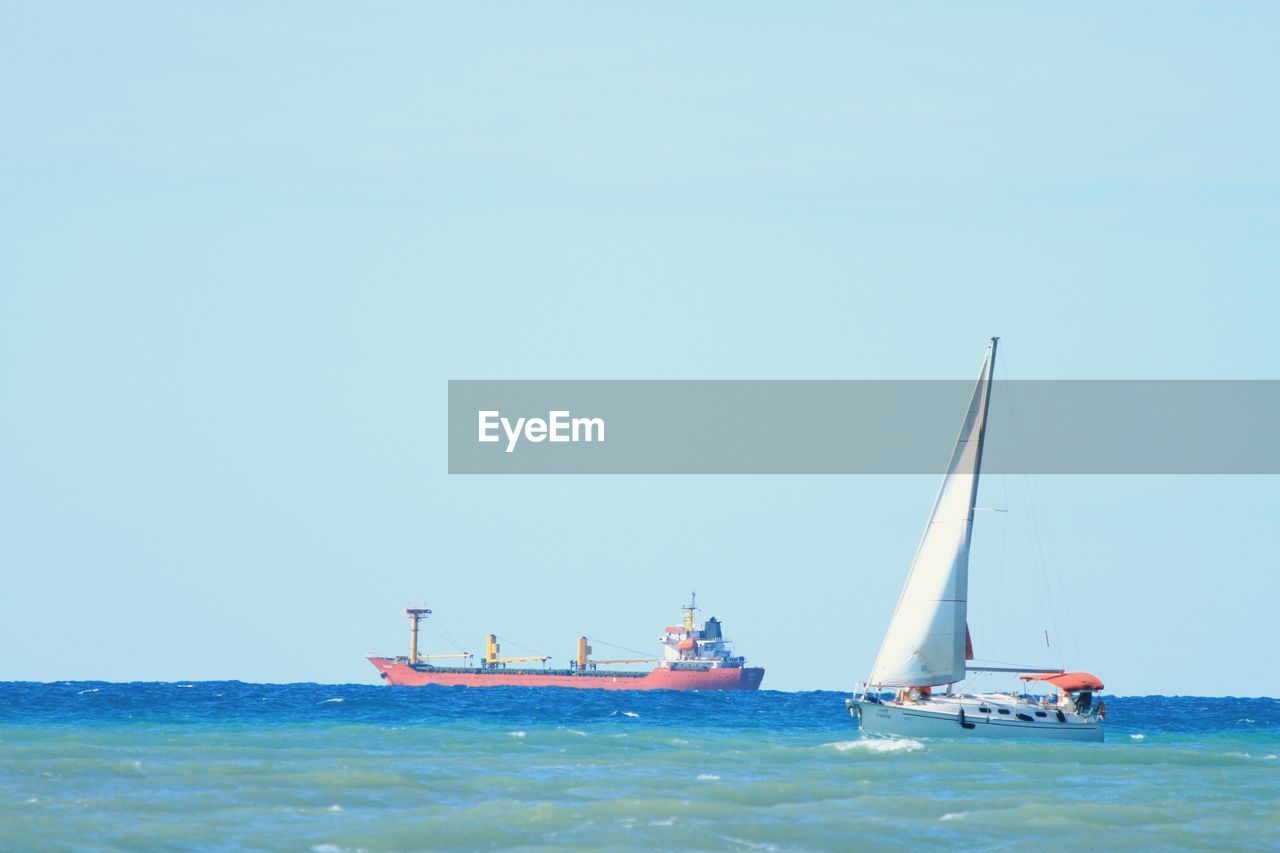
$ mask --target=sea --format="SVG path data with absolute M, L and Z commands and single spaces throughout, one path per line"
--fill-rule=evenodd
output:
M 1087 744 L 862 737 L 844 707 L 846 693 L 631 693 L 519 688 L 462 688 L 220 682 L 150 683 L 0 683 L 0 850 L 211 850 L 268 849 L 317 851 L 456 849 L 904 850 L 922 846 L 1054 850 L 1178 848 L 1280 849 L 1280 699 L 1107 696 L 1106 743 Z

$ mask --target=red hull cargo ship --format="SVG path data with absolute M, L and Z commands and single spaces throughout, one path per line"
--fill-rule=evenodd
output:
M 485 655 L 477 667 L 470 665 L 472 654 L 418 655 L 419 622 L 432 612 L 425 608 L 410 608 L 405 611 L 410 621 L 410 647 L 408 656 L 368 658 L 384 680 L 393 685 L 406 686 L 438 685 L 480 687 L 512 686 L 615 690 L 757 690 L 763 680 L 764 668 L 746 666 L 744 657 L 733 655 L 731 642 L 723 636 L 721 623 L 713 617 L 695 627 L 696 600 L 683 608 L 683 625 L 666 627 L 662 636 L 663 658 L 592 661 L 592 649 L 586 637 L 579 637 L 577 655 L 566 670 L 547 669 L 547 657 L 499 657 L 500 647 L 494 634 L 488 635 Z M 650 671 L 600 669 L 600 665 L 654 663 L 658 664 Z M 464 666 L 439 666 L 430 661 L 448 658 L 465 658 Z M 509 668 L 509 664 L 540 662 L 544 668 Z

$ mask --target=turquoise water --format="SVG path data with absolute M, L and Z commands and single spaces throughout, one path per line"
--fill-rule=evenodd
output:
M 115 847 L 157 849 L 258 847 L 325 851 L 439 848 L 590 848 L 799 849 L 963 844 L 1012 849 L 1177 846 L 1280 849 L 1280 700 L 1172 697 L 1108 698 L 1108 741 L 1102 745 L 860 738 L 836 693 L 611 693 L 547 689 L 392 688 L 355 685 L 263 685 L 211 682 L 189 684 L 0 684 L 0 849 Z

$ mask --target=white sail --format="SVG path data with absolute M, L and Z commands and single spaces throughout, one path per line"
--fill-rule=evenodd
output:
M 972 528 L 974 502 L 977 491 L 997 339 L 993 339 L 942 485 L 898 604 L 869 679 L 870 685 L 890 687 L 925 686 L 955 683 L 965 678 L 968 560 Z

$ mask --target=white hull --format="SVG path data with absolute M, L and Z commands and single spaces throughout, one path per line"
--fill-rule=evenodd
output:
M 1001 694 L 954 697 L 946 696 L 914 703 L 874 702 L 864 699 L 849 701 L 850 712 L 865 733 L 911 737 L 982 738 L 1022 738 L 1101 742 L 1104 738 L 1103 723 L 1095 716 L 1064 712 L 1059 716 L 1059 709 L 1026 702 Z

